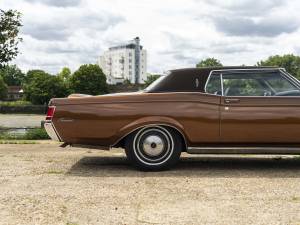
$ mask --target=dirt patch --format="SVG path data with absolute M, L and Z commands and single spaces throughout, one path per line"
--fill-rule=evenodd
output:
M 29 144 L 25 145 L 0 145 L 0 224 L 74 224 L 78 225 L 87 224 L 300 224 L 300 159 L 296 157 L 265 157 L 261 156 L 245 157 L 225 156 L 221 157 L 213 156 L 191 156 L 183 154 L 180 162 L 173 170 L 161 172 L 141 172 L 134 169 L 128 164 L 122 150 L 103 151 L 72 148 L 60 149 L 57 144 Z

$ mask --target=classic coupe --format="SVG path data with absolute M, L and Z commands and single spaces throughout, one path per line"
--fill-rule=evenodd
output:
M 52 139 L 62 142 L 62 146 L 75 146 L 104 149 L 115 147 L 124 148 L 128 159 L 132 164 L 143 170 L 160 170 L 172 167 L 179 159 L 181 152 L 185 152 L 193 154 L 300 154 L 300 82 L 282 68 L 268 67 L 222 67 L 220 68 L 197 68 L 173 70 L 162 76 L 143 91 L 131 93 L 113 94 L 94 96 L 75 94 L 71 95 L 67 98 L 55 98 L 50 101 L 44 126 L 47 132 Z

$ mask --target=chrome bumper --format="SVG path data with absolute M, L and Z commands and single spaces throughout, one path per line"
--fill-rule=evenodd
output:
M 53 123 L 49 121 L 45 121 L 44 124 L 43 123 L 45 129 L 47 133 L 50 137 L 53 140 L 57 141 L 61 141 L 61 140 L 53 124 L 51 124 Z

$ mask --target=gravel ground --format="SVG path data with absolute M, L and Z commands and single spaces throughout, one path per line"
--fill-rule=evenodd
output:
M 190 156 L 183 154 L 180 162 L 173 170 L 161 172 L 138 172 L 128 165 L 122 151 L 116 148 L 110 152 L 75 148 L 60 149 L 56 143 L 46 144 L 22 145 L 0 145 L 0 224 L 49 224 L 53 225 L 114 224 L 273 224 L 300 224 L 300 157 L 285 157 L 281 159 L 273 157 L 253 156 L 249 157 L 219 156 Z

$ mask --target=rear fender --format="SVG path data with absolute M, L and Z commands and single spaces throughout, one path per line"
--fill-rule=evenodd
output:
M 171 127 L 178 131 L 183 137 L 186 146 L 187 148 L 188 141 L 184 128 L 179 122 L 171 118 L 167 117 L 155 116 L 151 116 L 153 117 L 146 117 L 136 120 L 121 128 L 117 133 L 115 137 L 113 143 L 115 143 L 111 146 L 114 146 L 118 144 L 123 138 L 135 131 L 143 127 L 152 125 L 157 126 L 157 125 Z

